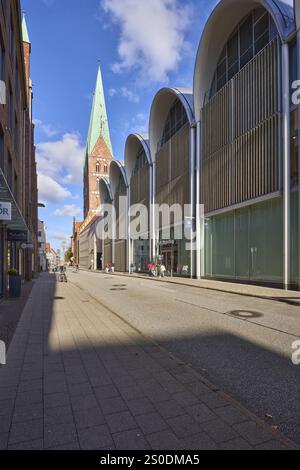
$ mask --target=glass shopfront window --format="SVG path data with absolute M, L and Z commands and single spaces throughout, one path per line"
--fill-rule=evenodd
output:
M 138 239 L 132 241 L 133 256 L 133 260 L 132 267 L 133 272 L 142 273 L 146 273 L 148 270 L 148 266 L 150 261 L 149 256 L 149 252 L 150 246 L 149 239 Z
M 269 283 L 281 285 L 283 281 L 283 233 L 282 199 L 278 198 L 242 209 L 207 219 L 205 225 L 205 273 L 207 277 L 230 279 L 262 283 Z
M 157 262 L 164 265 L 166 268 L 166 276 L 191 277 L 191 253 L 187 248 L 189 241 L 185 239 L 183 234 L 183 239 L 175 239 L 175 230 L 173 227 L 169 230 L 165 229 L 160 231 L 157 249 L 158 256 L 157 257 Z M 184 227 L 182 232 L 184 235 Z

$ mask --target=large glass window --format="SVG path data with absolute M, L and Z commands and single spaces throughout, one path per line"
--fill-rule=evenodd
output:
M 188 119 L 186 112 L 181 102 L 177 98 L 175 102 L 169 112 L 165 125 L 162 140 L 158 144 L 158 151 L 162 147 L 187 123 Z
M 298 109 L 295 109 L 291 114 L 291 182 L 292 188 L 298 187 L 299 181 L 299 140 L 298 136 L 299 130 L 298 115 L 299 117 Z
M 148 164 L 147 157 L 144 149 L 142 145 L 141 145 L 137 155 L 135 166 L 133 171 L 133 175 L 135 175 L 143 168 Z
M 267 11 L 263 8 L 258 8 L 249 14 L 238 26 L 232 34 L 223 50 L 218 63 L 211 90 L 210 97 L 214 95 L 244 67 L 248 63 L 273 39 L 278 35 L 275 23 Z
M 205 269 L 207 277 L 230 279 L 252 282 L 282 284 L 283 278 L 283 237 L 282 200 L 278 198 L 259 204 L 211 218 L 206 220 L 205 229 Z

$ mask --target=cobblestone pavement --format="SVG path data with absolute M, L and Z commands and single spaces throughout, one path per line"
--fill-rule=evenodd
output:
M 293 444 L 263 425 L 244 409 L 208 384 L 192 369 L 146 338 L 141 333 L 73 284 L 56 284 L 54 276 L 42 275 L 36 283 L 26 306 L 9 350 L 7 366 L 0 368 L 0 449 L 29 449 L 140 450 L 260 449 L 282 449 L 293 448 Z

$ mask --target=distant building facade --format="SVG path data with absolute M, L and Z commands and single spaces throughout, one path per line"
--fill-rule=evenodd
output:
M 39 220 L 38 223 L 38 244 L 39 264 L 39 271 L 45 272 L 47 269 L 47 251 L 49 247 L 47 244 L 46 237 L 46 229 L 45 224 L 44 222 Z
M 0 9 L 0 81 L 5 84 L 5 104 L 0 105 L 0 205 L 8 210 L 9 214 L 4 217 L 0 214 L 0 296 L 7 295 L 7 274 L 9 269 L 16 269 L 22 276 L 23 280 L 30 280 L 38 268 L 37 247 L 37 181 L 34 140 L 34 127 L 32 121 L 32 92 L 30 78 L 30 58 L 31 48 L 25 18 L 21 19 L 20 0 L 9 0 L 1 2 Z
M 87 141 L 84 169 L 84 223 L 73 222 L 72 251 L 74 256 L 75 262 L 85 269 L 96 270 L 102 269 L 103 259 L 103 244 L 96 236 L 97 210 L 101 204 L 100 191 L 100 179 L 109 177 L 110 167 L 113 160 L 113 155 L 105 98 L 101 69 L 99 65 L 94 94 Z

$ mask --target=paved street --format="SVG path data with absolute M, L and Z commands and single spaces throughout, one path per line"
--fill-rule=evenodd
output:
M 194 358 L 200 353 L 195 345 L 203 340 L 206 349 L 216 341 L 212 332 L 208 335 L 205 318 L 198 318 L 198 328 L 195 315 L 190 314 L 190 306 L 183 304 L 175 309 L 176 298 L 190 295 L 193 302 L 193 293 L 153 285 L 149 282 L 87 273 L 69 274 L 70 282 L 66 284 L 56 284 L 54 276 L 43 275 L 36 282 L 9 350 L 7 366 L 0 368 L 0 449 L 8 449 L 168 449 L 210 449 L 287 448 L 291 445 L 276 432 L 261 424 L 249 413 L 216 388 L 209 385 L 196 371 L 201 361 Z M 220 332 L 220 356 L 224 347 L 230 348 L 228 341 L 233 339 L 233 352 L 226 360 L 233 360 L 236 355 L 236 338 L 228 332 L 225 339 Z M 114 305 L 115 312 L 105 307 L 101 301 Z M 163 348 L 153 343 L 150 336 L 159 340 Z M 191 360 L 195 368 L 185 364 L 188 355 Z M 214 370 L 216 380 L 220 380 L 217 364 Z M 244 381 L 249 384 L 248 371 L 244 371 Z M 172 356 L 165 348 L 172 350 L 177 356 Z M 239 321 L 224 317 L 227 322 Z M 185 322 L 177 320 L 180 315 Z M 122 311 L 123 320 L 117 311 Z
M 285 435 L 300 443 L 300 366 L 296 367 L 291 363 L 292 343 L 300 337 L 300 307 L 283 303 L 170 284 L 161 284 L 151 281 L 101 275 L 82 272 L 78 274 L 71 274 L 70 279 L 118 314 L 148 337 L 153 339 L 186 363 L 191 364 L 195 370 L 233 397 L 262 419 L 267 414 L 273 416 L 273 420 L 266 420 L 272 426 L 278 426 Z M 247 315 L 241 318 L 236 315 Z

